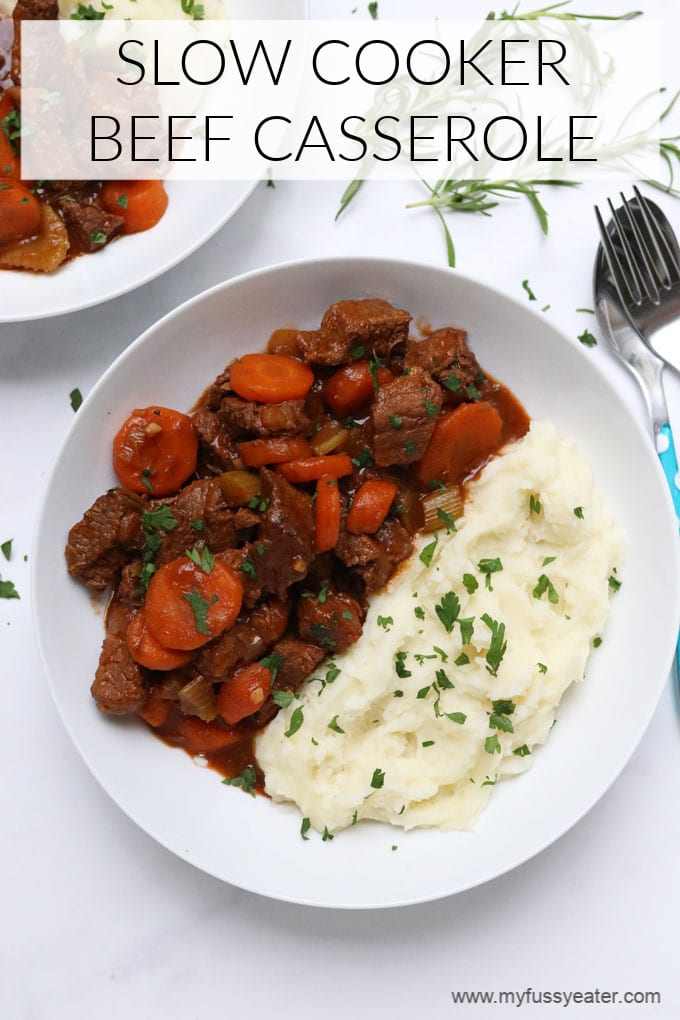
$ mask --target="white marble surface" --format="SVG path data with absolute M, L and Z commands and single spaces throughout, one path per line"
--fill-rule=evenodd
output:
M 445 254 L 439 224 L 429 211 L 405 212 L 404 204 L 421 193 L 416 186 L 370 184 L 338 224 L 332 222 L 340 192 L 336 185 L 298 183 L 258 189 L 231 222 L 186 263 L 144 288 L 101 307 L 49 321 L 0 326 L 0 406 L 2 410 L 0 540 L 14 538 L 12 561 L 0 560 L 0 575 L 14 579 L 22 599 L 0 602 L 2 741 L 0 1008 L 2 1020 L 119 1020 L 191 1020 L 213 1016 L 390 1017 L 511 1016 L 511 1006 L 453 1006 L 451 990 L 659 991 L 662 1005 L 608 1007 L 610 1017 L 670 1018 L 680 1016 L 680 990 L 677 977 L 680 817 L 676 806 L 680 767 L 680 707 L 670 682 L 643 741 L 615 785 L 572 831 L 525 866 L 476 890 L 436 903 L 384 912 L 332 912 L 285 905 L 247 894 L 199 873 L 158 846 L 127 819 L 96 784 L 71 745 L 50 698 L 32 630 L 28 556 L 41 489 L 71 415 L 68 392 L 77 385 L 86 395 L 100 374 L 138 333 L 177 303 L 220 280 L 272 262 L 327 253 L 403 255 L 442 264 Z M 595 322 L 575 309 L 592 305 L 591 264 L 596 241 L 592 204 L 604 198 L 607 187 L 595 185 L 544 196 L 550 213 L 550 236 L 542 237 L 530 209 L 520 202 L 503 204 L 490 219 L 460 216 L 449 221 L 456 238 L 459 269 L 521 298 L 521 281 L 527 277 L 548 317 L 573 338 Z M 680 22 L 675 3 L 645 2 L 646 15 L 664 20 L 667 84 L 680 86 L 672 47 Z M 601 344 L 590 351 L 642 417 L 642 402 L 634 385 Z M 349 16 L 353 0 L 319 0 L 311 6 L 317 16 Z M 441 3 L 439 12 L 468 17 L 486 13 L 486 3 Z M 668 374 L 667 390 L 676 432 L 680 435 L 680 383 Z M 522 1006 L 522 1017 L 556 1016 L 561 1006 Z M 607 1015 L 607 1006 L 571 1005 L 570 1013 L 583 1017 Z M 657 199 L 680 228 L 680 199 Z M 628 5 L 600 0 L 582 8 L 622 12 Z M 417 7 L 380 0 L 381 14 Z M 617 705 L 602 725 L 615 728 Z

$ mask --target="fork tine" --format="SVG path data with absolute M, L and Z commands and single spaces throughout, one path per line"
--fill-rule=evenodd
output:
M 636 297 L 631 286 L 636 280 L 628 274 L 622 264 L 611 237 L 600 212 L 599 208 L 595 205 L 595 212 L 599 228 L 604 254 L 620 300 L 623 306 L 628 307 L 631 303 L 639 305 L 641 295 L 638 287 Z M 617 228 L 620 235 L 620 228 Z
M 624 195 L 620 193 L 623 208 L 627 217 L 630 229 L 638 249 L 632 253 L 637 267 L 638 275 L 647 298 L 657 305 L 660 300 L 659 285 L 664 285 L 657 271 L 654 259 L 649 244 L 650 236 L 645 236 L 636 219 L 631 205 Z
M 620 250 L 624 256 L 627 269 L 626 281 L 632 301 L 635 305 L 639 305 L 643 298 L 643 284 L 635 256 L 620 216 L 612 201 L 607 199 L 611 217 L 609 228 L 616 251 Z
M 648 230 L 654 241 L 661 267 L 666 278 L 662 284 L 667 288 L 680 281 L 680 263 L 665 234 L 661 229 L 647 199 L 641 193 L 635 184 L 633 190 Z

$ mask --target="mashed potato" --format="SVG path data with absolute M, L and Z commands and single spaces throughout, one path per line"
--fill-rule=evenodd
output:
M 276 800 L 293 800 L 316 829 L 334 832 L 361 819 L 373 819 L 409 828 L 419 825 L 461 830 L 473 826 L 497 780 L 522 772 L 531 764 L 533 747 L 546 741 L 564 690 L 583 678 L 587 659 L 603 628 L 623 549 L 622 535 L 594 485 L 585 457 L 549 424 L 534 424 L 526 437 L 491 462 L 470 488 L 464 515 L 455 534 L 422 537 L 413 556 L 371 602 L 361 639 L 331 664 L 325 662 L 288 708 L 281 711 L 257 741 L 256 754 L 266 777 L 266 791 Z

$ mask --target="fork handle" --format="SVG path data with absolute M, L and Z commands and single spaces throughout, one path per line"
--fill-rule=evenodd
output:
M 655 427 L 655 439 L 657 452 L 670 490 L 677 518 L 680 526 L 680 476 L 678 470 L 678 464 L 672 430 L 669 422 L 665 421 Z

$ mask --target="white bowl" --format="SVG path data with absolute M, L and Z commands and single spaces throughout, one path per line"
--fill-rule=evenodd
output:
M 46 490 L 38 524 L 33 563 L 33 590 L 38 637 L 52 692 L 67 729 L 88 766 L 116 803 L 153 838 L 194 865 L 237 886 L 284 900 L 333 907 L 391 906 L 435 899 L 480 884 L 522 863 L 560 836 L 589 810 L 620 772 L 645 731 L 671 666 L 680 610 L 678 534 L 671 501 L 650 440 L 588 354 L 528 308 L 456 272 L 413 263 L 366 258 L 308 260 L 265 269 L 225 283 L 189 301 L 146 332 L 117 359 L 82 405 L 64 442 Z M 235 354 L 262 348 L 275 327 L 288 324 L 313 328 L 328 305 L 340 298 L 381 296 L 436 324 L 465 326 L 482 366 L 513 389 L 534 418 L 549 418 L 589 455 L 599 484 L 629 538 L 623 585 L 613 602 L 603 645 L 594 655 L 585 681 L 564 698 L 557 727 L 527 773 L 498 785 L 475 833 L 403 832 L 365 822 L 328 842 L 301 839 L 299 811 L 221 784 L 218 774 L 195 766 L 185 752 L 162 745 L 137 720 L 111 720 L 99 714 L 89 694 L 103 632 L 101 615 L 95 615 L 86 590 L 67 575 L 63 554 L 68 529 L 99 494 L 115 483 L 110 464 L 111 438 L 131 408 L 155 402 L 186 410 Z
M 78 257 L 51 274 L 0 270 L 0 286 L 4 295 L 0 306 L 0 322 L 14 322 L 60 315 L 95 305 L 129 292 L 166 272 L 191 254 L 204 243 L 234 215 L 256 186 L 257 181 L 172 181 L 167 184 L 169 202 L 167 211 L 157 226 L 146 232 L 121 238 L 97 253 Z M 305 19 L 308 12 L 308 0 L 230 0 L 229 8 L 232 19 Z

